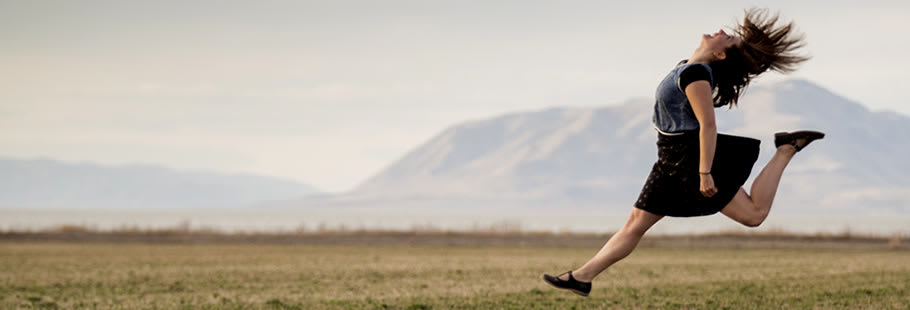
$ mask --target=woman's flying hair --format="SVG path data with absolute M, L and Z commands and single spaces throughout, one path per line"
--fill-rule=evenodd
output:
M 794 26 L 792 22 L 781 25 L 775 25 L 779 19 L 779 15 L 769 15 L 766 9 L 759 9 L 754 8 L 745 10 L 745 15 L 742 23 L 737 25 L 733 32 L 743 40 L 741 45 L 728 48 L 725 52 L 726 58 L 710 63 L 716 84 L 714 95 L 715 106 L 736 105 L 741 94 L 752 79 L 770 69 L 782 73 L 788 73 L 794 71 L 797 65 L 809 59 L 809 57 L 795 54 L 794 51 L 805 46 L 802 34 L 794 34 Z

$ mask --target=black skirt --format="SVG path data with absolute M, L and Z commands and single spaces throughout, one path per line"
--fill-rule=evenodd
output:
M 758 157 L 760 140 L 744 137 L 722 134 L 717 135 L 715 155 L 712 165 L 711 173 L 718 192 L 710 198 L 706 197 L 700 192 L 699 160 L 700 153 L 699 134 L 697 130 L 674 136 L 658 134 L 658 157 L 634 207 L 656 214 L 677 217 L 686 217 L 710 215 L 718 212 L 730 202 L 748 178 Z

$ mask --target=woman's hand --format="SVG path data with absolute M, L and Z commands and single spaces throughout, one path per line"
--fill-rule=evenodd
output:
M 700 174 L 700 190 L 702 194 L 706 197 L 711 197 L 716 194 L 718 190 L 715 186 L 713 178 L 711 174 Z

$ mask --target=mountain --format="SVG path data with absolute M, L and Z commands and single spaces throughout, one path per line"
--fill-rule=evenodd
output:
M 618 105 L 587 108 L 553 108 L 540 111 L 517 113 L 459 124 L 444 130 L 350 192 L 333 197 L 299 202 L 306 206 L 384 208 L 481 212 L 519 212 L 523 210 L 575 211 L 615 213 L 628 212 L 656 158 L 656 132 L 651 128 L 652 99 L 634 99 Z M 749 87 L 737 107 L 716 109 L 719 131 L 762 139 L 762 153 L 752 173 L 753 179 L 774 152 L 773 132 L 803 129 L 821 130 L 829 135 L 797 155 L 786 170 L 775 203 L 775 212 L 798 214 L 910 214 L 910 163 L 905 158 L 910 152 L 910 118 L 893 112 L 874 112 L 803 79 Z
M 89 163 L 68 163 L 45 159 L 28 160 L 0 159 L 0 208 L 165 208 L 245 206 L 256 202 L 297 199 L 317 191 L 312 187 L 283 179 L 243 174 L 225 174 L 197 171 L 179 171 L 152 165 L 103 166 Z

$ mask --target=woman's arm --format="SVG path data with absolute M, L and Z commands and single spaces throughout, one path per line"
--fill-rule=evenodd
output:
M 707 197 L 711 197 L 718 191 L 714 185 L 713 178 L 710 174 L 714 157 L 717 137 L 717 128 L 715 120 L 713 100 L 711 89 L 709 82 L 704 80 L 701 80 L 690 83 L 684 90 L 700 126 L 700 151 L 699 170 L 701 182 L 700 191 Z

